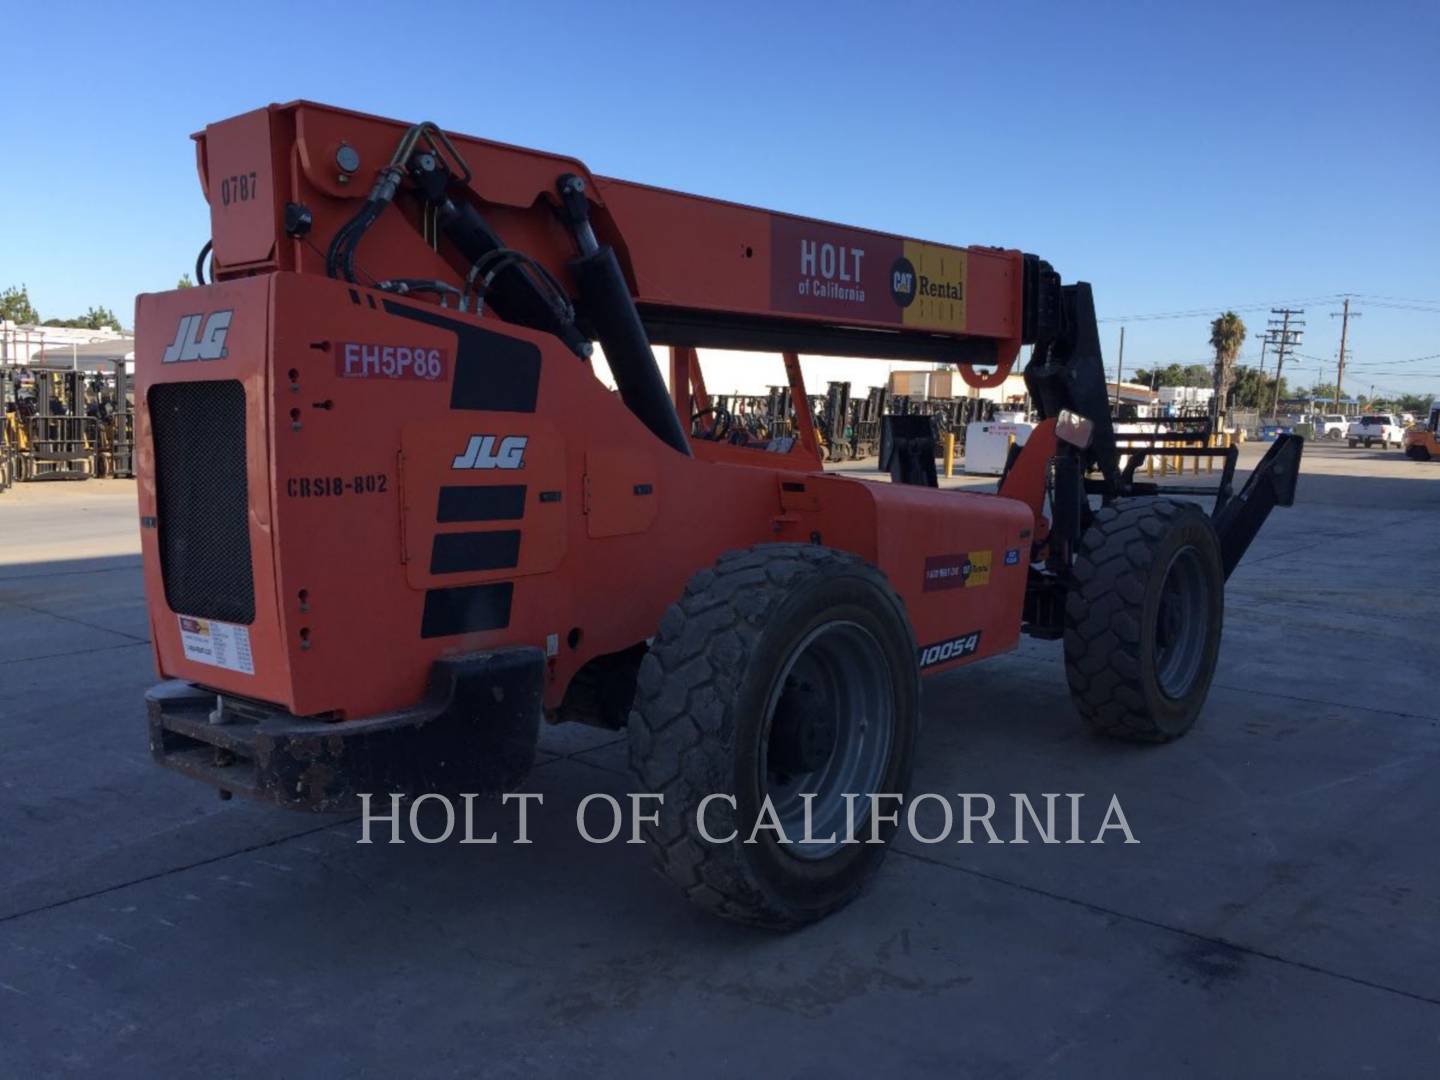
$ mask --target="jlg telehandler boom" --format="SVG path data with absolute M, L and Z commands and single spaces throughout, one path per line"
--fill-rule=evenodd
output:
M 1292 497 L 1301 442 L 1282 438 L 1239 494 L 1230 494 L 1231 450 L 1213 517 L 1137 481 L 1115 449 L 1089 286 L 1063 286 L 1046 262 L 1017 251 L 944 246 L 595 177 L 578 161 L 303 102 L 259 110 L 209 127 L 197 138 L 200 178 L 211 208 L 210 283 L 198 288 L 138 298 L 136 347 L 143 560 L 161 683 L 149 695 L 152 750 L 159 761 L 231 791 L 311 810 L 349 807 L 360 793 L 513 787 L 531 765 L 540 716 L 629 728 L 633 765 L 665 807 L 649 838 L 660 865 L 694 900 L 726 916 L 779 927 L 818 918 L 854 896 L 885 848 L 836 840 L 742 843 L 767 805 L 792 837 L 831 837 L 859 794 L 858 831 L 869 836 L 863 795 L 906 790 L 916 743 L 920 676 L 1012 650 L 1021 632 L 1064 638 L 1069 679 L 1082 715 L 1105 733 L 1163 742 L 1192 725 L 1211 683 L 1221 631 L 1223 582 L 1271 508 Z M 822 472 L 796 353 L 953 361 L 973 386 L 1003 381 L 1024 342 L 1035 346 L 1025 377 L 1043 420 L 992 495 L 937 490 L 929 425 L 887 417 L 890 484 Z M 798 437 L 740 446 L 723 438 L 704 397 L 697 346 L 784 352 L 797 413 Z M 592 344 L 600 344 L 620 396 L 591 372 Z M 695 816 L 706 794 L 712 808 L 708 841 Z M 669 388 L 651 348 L 670 345 Z

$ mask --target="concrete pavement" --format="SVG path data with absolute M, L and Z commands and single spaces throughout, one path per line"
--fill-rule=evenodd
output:
M 824 923 L 784 937 L 723 925 L 690 909 L 653 873 L 640 847 L 584 844 L 572 816 L 583 793 L 630 791 L 622 739 L 591 729 L 547 728 L 541 762 L 526 787 L 547 799 L 529 815 L 533 845 L 358 845 L 359 825 L 232 802 L 149 763 L 141 694 L 154 678 L 138 566 L 133 485 L 114 481 L 16 487 L 0 501 L 0 1075 L 271 1072 L 286 1075 L 857 1075 L 1033 1076 L 1426 1075 L 1440 1067 L 1440 790 L 1440 703 L 1434 674 L 1440 607 L 1440 465 L 1415 465 L 1392 453 L 1310 445 L 1296 508 L 1277 512 L 1230 583 L 1218 683 L 1196 731 L 1170 747 L 1138 748 L 1092 739 L 1069 707 L 1058 643 L 1025 641 L 1016 654 L 930 681 L 915 791 L 1118 794 L 1140 845 L 929 845 L 903 840 L 862 900 Z M 509 838 L 514 814 L 491 806 L 480 815 Z

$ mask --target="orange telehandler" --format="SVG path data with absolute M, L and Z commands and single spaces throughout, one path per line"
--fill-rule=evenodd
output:
M 138 297 L 136 323 L 139 503 L 144 569 L 160 682 L 147 697 L 156 760 L 232 792 L 317 811 L 352 807 L 361 793 L 513 789 L 531 766 L 541 717 L 628 729 L 631 760 L 644 788 L 665 798 L 647 837 L 660 868 L 696 902 L 724 916 L 778 928 L 813 921 L 853 898 L 884 855 L 885 844 L 846 843 L 836 830 L 870 836 L 863 795 L 905 792 L 916 747 L 921 677 L 1013 650 L 1021 633 L 1060 639 L 1078 711 L 1102 733 L 1162 743 L 1190 728 L 1208 693 L 1220 641 L 1224 583 L 1272 508 L 1292 502 L 1302 442 L 1282 435 L 1239 493 L 1231 490 L 1236 454 L 1195 435 L 1190 452 L 1225 458 L 1213 514 L 1134 478 L 1145 452 L 1116 452 L 1089 285 L 1064 285 L 1046 262 L 1012 249 L 950 247 L 593 176 L 579 161 L 304 102 L 264 108 L 208 127 L 195 138 L 212 231 L 196 269 L 202 287 Z M 971 386 L 997 386 L 1025 343 L 1034 346 L 1024 377 L 1042 419 L 992 494 L 938 490 L 928 417 L 884 418 L 889 484 L 824 471 L 797 353 L 954 362 Z M 738 444 L 727 438 L 704 390 L 698 347 L 768 350 L 784 354 L 796 418 L 793 434 Z M 761 812 L 773 813 L 793 842 L 744 843 Z M 594 344 L 602 347 L 619 395 L 592 372 Z M 671 347 L 668 388 L 652 346 Z

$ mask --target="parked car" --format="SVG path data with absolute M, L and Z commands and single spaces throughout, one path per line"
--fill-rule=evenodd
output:
M 1363 443 L 1366 448 L 1379 444 L 1385 447 L 1401 447 L 1404 436 L 1404 429 L 1393 414 L 1369 414 L 1361 417 L 1347 428 L 1347 435 L 1349 446 L 1354 448 Z
M 1338 440 L 1346 436 L 1349 426 L 1349 419 L 1341 414 L 1325 414 L 1315 416 L 1315 429 L 1316 437 Z

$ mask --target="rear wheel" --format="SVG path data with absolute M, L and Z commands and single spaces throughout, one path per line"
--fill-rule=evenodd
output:
M 1406 452 L 1407 456 L 1416 461 L 1428 461 L 1431 456 L 1428 447 L 1421 444 L 1415 443 L 1406 448 Z
M 1073 571 L 1075 583 L 1067 598 L 1064 646 L 1067 678 L 1077 709 L 1092 728 L 1106 735 L 1138 741 L 1163 742 L 1177 737 L 1191 728 L 1206 699 L 1215 668 L 1222 630 L 1224 574 L 1218 538 L 1208 518 L 1197 505 L 1159 497 L 1120 500 L 1099 510 L 1083 537 Z
M 1348 440 L 1348 444 L 1351 449 L 1357 448 L 1358 444 L 1358 440 L 1352 438 Z
M 881 573 L 856 556 L 812 545 L 774 544 L 728 554 L 692 579 L 682 597 L 666 614 L 640 670 L 629 726 L 631 763 L 646 791 L 664 794 L 659 824 L 646 826 L 645 838 L 660 870 L 697 905 L 732 920 L 775 928 L 796 927 L 820 918 L 853 900 L 885 856 L 886 844 L 847 843 L 847 817 L 853 800 L 856 840 L 871 837 L 867 793 L 904 793 L 909 781 L 918 722 L 919 684 L 915 643 L 902 604 Z M 877 831 L 887 844 L 893 826 Z

